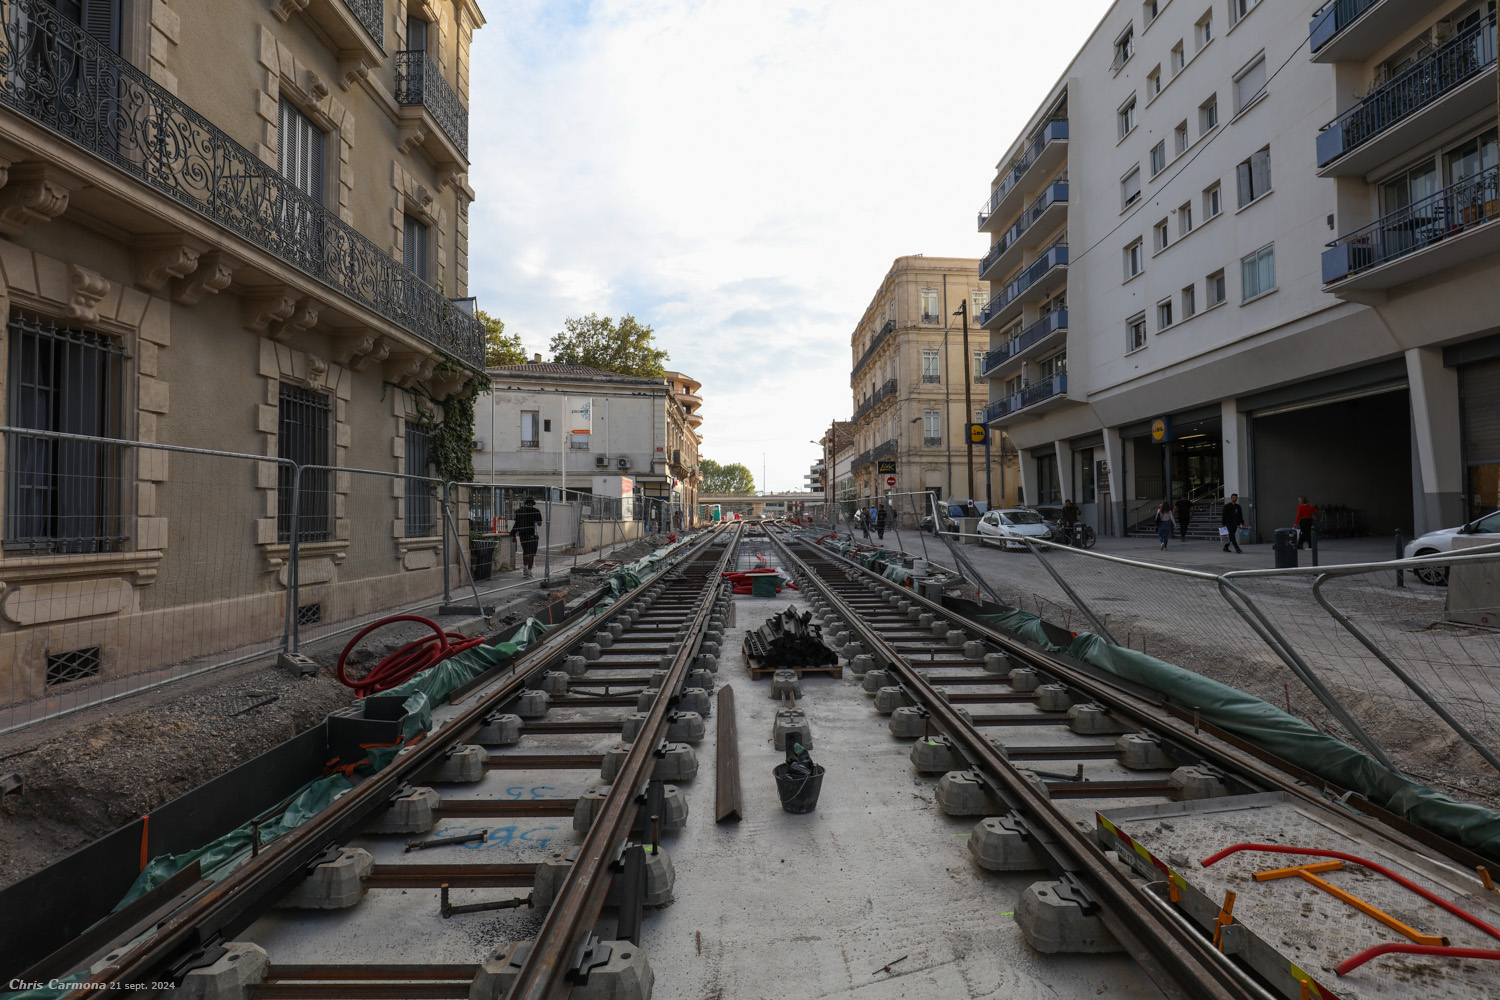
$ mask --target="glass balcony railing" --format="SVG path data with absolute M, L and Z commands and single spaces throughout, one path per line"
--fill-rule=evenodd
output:
M 1433 103 L 1496 63 L 1496 15 L 1492 12 L 1478 23 L 1454 36 L 1428 56 L 1376 89 L 1321 130 L 1316 138 L 1318 167 L 1324 167 Z
M 981 228 L 1008 195 L 1021 181 L 1027 172 L 1037 161 L 1048 145 L 1055 141 L 1068 140 L 1068 119 L 1055 119 L 1046 123 L 1031 139 L 1013 162 L 1009 171 L 982 205 L 978 213 L 978 224 Z
M 1068 199 L 1068 183 L 1061 181 L 1048 186 L 1021 214 L 1015 222 L 998 240 L 981 261 L 978 272 L 982 275 L 1038 221 L 1048 208 L 1058 203 L 1066 203 Z
M 880 348 L 895 329 L 895 324 L 893 320 L 887 320 L 855 365 L 852 371 L 852 376 L 857 377 L 861 370 Z
M 396 101 L 403 106 L 420 105 L 427 111 L 464 158 L 468 158 L 468 111 L 452 88 L 442 76 L 436 63 L 425 51 L 405 50 L 396 53 Z
M 1065 371 L 1034 382 L 1015 393 L 1010 394 L 989 404 L 984 411 L 984 421 L 988 423 L 1012 414 L 1050 398 L 1067 394 L 1067 377 Z
M 0 104 L 49 130 L 81 149 L 478 370 L 485 368 L 484 330 L 481 324 L 438 291 L 181 100 L 149 78 L 43 0 L 8 0 L 0 40 L 0 63 L 10 69 L 0 76 Z
M 1309 39 L 1311 52 L 1316 53 L 1366 11 L 1381 0 L 1332 0 L 1315 12 L 1311 20 Z
M 1051 247 L 994 296 L 979 317 L 979 324 L 982 326 L 1002 311 L 1053 268 L 1068 265 L 1068 244 L 1059 242 Z
M 986 355 L 982 373 L 986 375 L 992 370 L 1059 330 L 1066 330 L 1068 325 L 1067 310 L 1063 309 L 1052 312 L 1024 329 L 1014 338 Z
M 1322 255 L 1322 276 L 1325 283 L 1339 281 L 1393 260 L 1421 250 L 1500 218 L 1500 165 L 1467 178 L 1384 217 L 1329 244 Z

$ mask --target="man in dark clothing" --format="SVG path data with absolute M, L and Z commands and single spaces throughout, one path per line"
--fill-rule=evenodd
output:
M 1076 526 L 1081 516 L 1081 509 L 1070 499 L 1066 499 L 1061 511 L 1060 523 L 1064 531 L 1066 542 L 1071 545 L 1076 544 L 1075 538 Z
M 1230 495 L 1228 502 L 1224 504 L 1221 517 L 1221 525 L 1228 530 L 1223 548 L 1225 552 L 1229 551 L 1232 543 L 1235 553 L 1243 553 L 1237 541 L 1239 528 L 1245 523 L 1242 508 L 1238 501 L 1238 493 Z
M 876 527 L 878 538 L 882 540 L 888 521 L 888 515 L 887 510 L 884 505 L 880 505 L 877 512 Z
M 1295 518 L 1295 522 L 1299 532 L 1297 546 L 1299 552 L 1303 547 L 1314 548 L 1312 532 L 1319 512 L 1315 506 L 1310 504 L 1305 496 L 1299 496 Z
M 1174 510 L 1180 533 L 1181 540 L 1185 542 L 1189 523 L 1193 512 L 1193 503 L 1185 496 L 1176 501 Z
M 522 550 L 524 563 L 523 576 L 529 578 L 533 576 L 534 561 L 539 542 L 537 528 L 542 522 L 542 515 L 536 506 L 535 500 L 528 497 L 516 513 L 511 533 L 512 537 L 519 541 Z

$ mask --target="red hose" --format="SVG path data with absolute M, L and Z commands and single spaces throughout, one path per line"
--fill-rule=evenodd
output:
M 391 616 L 375 621 L 357 633 L 341 652 L 337 664 L 337 678 L 352 689 L 359 698 L 398 686 L 417 674 L 453 656 L 483 643 L 483 636 L 470 638 L 458 633 L 446 633 L 436 622 L 421 616 L 405 614 Z M 368 634 L 384 626 L 400 622 L 411 622 L 429 626 L 433 634 L 411 642 L 385 657 L 362 678 L 352 679 L 346 674 L 346 661 L 349 654 Z
M 1500 951 L 1447 946 L 1435 946 L 1401 942 L 1390 942 L 1369 948 L 1340 964 L 1336 969 L 1338 976 L 1345 976 L 1361 965 L 1375 958 L 1388 953 L 1404 953 L 1463 959 L 1500 960 Z

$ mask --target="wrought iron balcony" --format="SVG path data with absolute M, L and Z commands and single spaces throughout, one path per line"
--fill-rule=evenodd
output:
M 1331 243 L 1322 255 L 1322 276 L 1325 284 L 1340 281 L 1396 259 L 1422 250 L 1500 218 L 1500 165 L 1465 179 L 1382 218 Z
M 1321 169 L 1378 136 L 1383 132 L 1438 101 L 1496 63 L 1496 15 L 1492 12 L 1478 23 L 1456 35 L 1426 57 L 1374 91 L 1324 127 L 1317 136 L 1317 162 Z M 1490 92 L 1487 97 L 1492 106 L 1495 93 Z
M 857 421 L 885 401 L 895 395 L 897 387 L 897 380 L 893 378 L 888 380 L 877 389 L 856 409 L 853 419 Z
M 419 105 L 427 111 L 464 158 L 468 159 L 468 111 L 452 88 L 442 76 L 437 65 L 424 50 L 403 50 L 395 54 L 396 102 L 404 106 Z
M 872 460 L 872 450 L 867 450 L 854 459 L 851 464 L 851 471 L 861 468 L 869 464 Z
M 1015 337 L 1001 346 L 987 353 L 982 374 L 987 375 L 993 370 L 1059 330 L 1066 330 L 1068 325 L 1068 314 L 1065 308 L 1048 314 L 1024 329 Z
M 1061 372 L 1032 383 L 1019 391 L 1008 395 L 989 404 L 984 410 L 984 419 L 987 424 L 1052 398 L 1066 395 L 1067 387 L 1067 379 L 1066 372 Z
M 898 444 L 896 440 L 892 439 L 885 442 L 877 446 L 871 451 L 870 456 L 871 461 L 875 461 L 896 455 L 898 450 Z
M 185 104 L 42 0 L 10 0 L 0 43 L 0 63 L 10 69 L 0 76 L 0 104 L 46 128 L 107 163 L 480 371 L 485 367 L 483 326 L 379 247 Z
M 1031 228 L 1039 221 L 1049 208 L 1057 204 L 1066 204 L 1068 200 L 1068 184 L 1064 180 L 1049 185 L 1021 214 L 1012 225 L 997 241 L 981 261 L 979 268 L 981 279 L 1008 250 L 1012 249 Z
M 1017 186 L 1051 143 L 1068 139 L 1068 119 L 1054 119 L 1045 123 L 1031 138 L 1011 164 L 1010 169 L 980 208 L 978 214 L 978 226 L 982 228 L 991 215 L 995 213 L 1005 199 Z
M 343 0 L 345 5 L 360 23 L 370 34 L 378 45 L 384 46 L 384 14 L 385 0 Z
M 1005 310 L 1053 268 L 1066 266 L 1068 262 L 1068 243 L 1058 243 L 1051 247 L 993 297 L 979 317 L 979 323 L 982 327 Z
M 851 373 L 852 377 L 857 377 L 864 366 L 876 353 L 888 338 L 895 328 L 894 320 L 887 320 L 880 330 L 875 336 L 854 367 Z
M 932 436 L 924 435 L 923 440 L 923 444 L 927 447 L 935 447 L 943 445 L 941 436 Z

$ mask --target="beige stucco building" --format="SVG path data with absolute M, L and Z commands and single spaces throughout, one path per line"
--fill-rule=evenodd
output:
M 988 397 L 988 384 L 979 374 L 988 338 L 970 318 L 968 353 L 966 358 L 960 305 L 972 316 L 985 308 L 989 289 L 979 280 L 977 259 L 915 256 L 897 257 L 851 336 L 854 458 L 851 469 L 858 498 L 927 491 L 942 499 L 970 497 L 966 424 L 980 419 Z M 983 445 L 974 446 L 974 500 L 1002 503 L 1014 498 L 1018 481 L 1014 460 L 1002 466 L 1001 437 L 992 439 L 988 486 Z M 902 497 L 898 505 L 909 517 L 912 502 Z
M 6 299 L 4 544 L 0 552 L 0 704 L 36 697 L 77 680 L 112 677 L 279 638 L 288 610 L 291 541 L 300 543 L 301 621 L 333 621 L 441 592 L 440 516 L 430 491 L 400 474 L 437 474 L 429 455 L 444 405 L 483 370 L 483 337 L 468 296 L 468 51 L 484 16 L 471 0 L 100 0 L 91 3 L 12 0 L 0 44 L 9 74 L 0 84 L 0 286 Z M 261 460 L 170 451 L 164 445 L 254 456 Z M 58 434 L 132 442 L 104 445 Z

